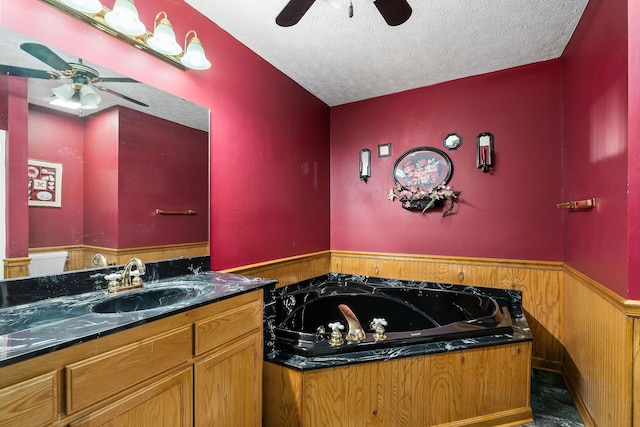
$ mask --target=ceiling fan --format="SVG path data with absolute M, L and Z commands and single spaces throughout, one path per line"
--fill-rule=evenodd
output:
M 46 46 L 36 43 L 22 43 L 19 48 L 56 70 L 52 71 L 42 70 L 6 65 L 0 65 L 0 73 L 5 75 L 52 80 L 70 79 L 71 83 L 52 89 L 53 93 L 60 98 L 77 100 L 85 98 L 89 101 L 84 104 L 95 105 L 100 101 L 100 97 L 88 87 L 90 86 L 144 107 L 149 105 L 103 86 L 97 84 L 101 82 L 125 82 L 138 83 L 138 81 L 124 77 L 101 77 L 98 71 L 84 64 L 80 58 L 78 63 L 68 63 Z
M 397 26 L 407 21 L 412 13 L 412 9 L 406 0 L 373 0 L 374 4 L 383 18 L 389 26 Z M 279 26 L 288 27 L 297 24 L 304 15 L 315 2 L 315 0 L 290 0 L 280 13 L 276 18 L 276 22 Z M 349 2 L 349 16 L 353 17 L 353 6 L 351 0 Z

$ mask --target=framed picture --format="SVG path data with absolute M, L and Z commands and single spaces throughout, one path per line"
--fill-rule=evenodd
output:
M 406 152 L 399 157 L 396 161 L 393 168 L 393 178 L 395 182 L 405 188 L 415 188 L 428 189 L 441 184 L 447 184 L 451 178 L 453 171 L 453 166 L 450 159 L 446 153 L 436 148 L 430 147 L 417 147 Z
M 32 159 L 28 159 L 28 206 L 61 207 L 62 168 L 62 164 L 42 161 Z
M 382 144 L 378 145 L 378 158 L 390 157 L 391 155 L 391 143 L 385 143 L 387 144 Z

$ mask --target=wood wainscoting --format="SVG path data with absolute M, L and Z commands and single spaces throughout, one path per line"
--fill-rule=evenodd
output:
M 221 272 L 230 273 L 234 273 L 249 276 L 266 278 L 278 280 L 277 287 L 287 286 L 308 279 L 326 274 L 330 272 L 331 258 L 331 251 L 323 251 L 314 253 L 261 263 L 223 270 Z
M 640 426 L 640 408 L 638 403 L 640 396 L 640 368 L 638 364 L 640 360 L 640 320 L 636 318 L 640 313 L 637 302 L 628 301 L 569 266 L 565 265 L 565 290 L 567 302 L 564 307 L 565 353 L 563 374 L 576 403 L 578 409 L 586 425 L 601 426 Z

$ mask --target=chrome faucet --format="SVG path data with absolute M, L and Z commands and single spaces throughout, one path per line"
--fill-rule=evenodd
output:
M 132 258 L 125 266 L 122 272 L 117 272 L 104 277 L 109 280 L 108 287 L 108 292 L 113 293 L 132 289 L 141 288 L 144 286 L 140 276 L 144 275 L 146 271 L 146 268 L 143 262 L 137 258 Z

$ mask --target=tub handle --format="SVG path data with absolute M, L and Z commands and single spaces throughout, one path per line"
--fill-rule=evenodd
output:
M 374 318 L 370 324 L 370 328 L 374 331 L 373 337 L 376 342 L 381 341 L 387 338 L 385 334 L 385 328 L 387 325 L 387 321 L 383 318 Z
M 333 322 L 328 324 L 328 326 L 332 331 L 331 337 L 328 343 L 332 346 L 338 346 L 343 345 L 344 341 L 342 337 L 342 333 L 340 331 L 344 329 L 344 326 L 339 322 Z

